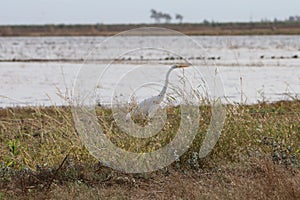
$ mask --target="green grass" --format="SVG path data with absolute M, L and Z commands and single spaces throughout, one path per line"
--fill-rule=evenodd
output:
M 148 174 L 139 174 L 131 175 L 116 171 L 104 166 L 91 156 L 80 140 L 75 130 L 70 108 L 66 107 L 33 107 L 0 109 L 0 199 L 5 198 L 8 190 L 17 197 L 30 193 L 42 195 L 51 194 L 53 199 L 60 195 L 52 191 L 60 191 L 62 195 L 84 190 L 93 198 L 97 196 L 104 198 L 108 196 L 113 197 L 112 191 L 124 192 L 125 188 L 120 186 L 119 182 L 125 182 L 126 187 L 135 187 L 134 184 L 138 184 L 140 179 L 145 180 L 147 184 L 151 180 L 157 180 L 155 176 L 165 179 L 171 172 L 171 177 L 188 176 L 183 174 L 205 173 L 219 174 L 212 178 L 214 184 L 224 179 L 227 188 L 226 179 L 240 181 L 241 176 L 247 176 L 255 181 L 254 171 L 259 169 L 271 173 L 277 172 L 273 166 L 279 166 L 280 172 L 289 174 L 294 173 L 298 174 L 300 166 L 300 100 L 294 100 L 268 104 L 264 103 L 253 105 L 226 105 L 227 114 L 221 137 L 211 153 L 203 159 L 199 159 L 197 155 L 210 122 L 211 112 L 210 106 L 202 106 L 198 109 L 201 114 L 199 121 L 200 127 L 193 143 L 187 152 L 177 161 L 164 169 Z M 97 112 L 98 119 L 107 137 L 116 145 L 132 152 L 151 152 L 169 143 L 175 136 L 179 121 L 180 107 L 167 108 L 167 120 L 162 130 L 155 137 L 144 139 L 137 139 L 126 134 L 118 127 L 114 120 L 110 109 L 98 107 Z M 225 194 L 232 197 L 230 192 L 235 189 L 229 186 L 228 191 L 220 192 L 218 198 Z M 111 185 L 109 190 L 106 185 L 99 193 L 98 183 Z M 285 176 L 273 174 L 273 178 L 281 181 Z M 284 192 L 280 191 L 275 197 L 283 197 Z M 299 189 L 294 191 L 294 197 L 300 194 Z M 116 199 L 120 198 L 124 195 L 115 195 Z M 141 121 L 135 121 L 142 124 L 147 122 Z M 68 188 L 69 193 L 61 188 Z M 133 178 L 138 183 L 132 183 Z M 290 187 L 294 188 L 292 180 Z M 233 173 L 236 170 L 238 177 Z M 295 185 L 300 179 L 296 179 Z M 241 193 L 243 188 L 238 189 Z M 240 176 L 238 170 L 242 171 Z M 219 173 L 222 169 L 224 173 Z

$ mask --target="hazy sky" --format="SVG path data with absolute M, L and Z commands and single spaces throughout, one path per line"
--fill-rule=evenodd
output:
M 150 9 L 154 9 L 160 11 L 171 14 L 173 17 L 177 12 L 184 16 L 184 22 L 201 22 L 205 19 L 221 22 L 232 21 L 256 21 L 264 18 L 271 19 L 277 18 L 284 19 L 291 15 L 300 15 L 300 0 L 0 0 L 0 24 L 57 24 L 64 23 L 68 24 L 85 23 L 150 23 L 154 21 L 150 17 Z

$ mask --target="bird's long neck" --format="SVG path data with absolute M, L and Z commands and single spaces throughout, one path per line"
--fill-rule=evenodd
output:
M 165 82 L 164 86 L 159 95 L 159 96 L 163 97 L 166 92 L 168 86 L 169 80 L 169 76 L 171 72 L 171 71 L 175 69 L 175 67 L 171 67 L 168 71 L 166 75 Z

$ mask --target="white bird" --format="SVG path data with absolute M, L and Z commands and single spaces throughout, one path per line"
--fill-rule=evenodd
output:
M 145 119 L 147 116 L 149 119 L 153 118 L 153 117 L 160 106 L 160 104 L 163 100 L 164 96 L 165 96 L 169 81 L 169 76 L 172 70 L 179 68 L 182 68 L 190 66 L 186 64 L 175 64 L 177 65 L 173 65 L 167 72 L 164 86 L 159 94 L 156 96 L 151 97 L 146 99 L 141 102 L 130 112 L 126 115 L 126 121 L 130 120 L 132 116 L 133 117 L 141 117 Z

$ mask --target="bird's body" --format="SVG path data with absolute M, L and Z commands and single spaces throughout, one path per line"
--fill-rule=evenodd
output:
M 169 81 L 169 76 L 172 70 L 179 68 L 187 67 L 189 65 L 178 64 L 173 66 L 168 70 L 168 71 L 166 75 L 165 83 L 163 88 L 160 93 L 156 96 L 151 97 L 146 99 L 141 102 L 130 112 L 126 115 L 126 120 L 128 120 L 132 117 L 139 117 L 144 118 L 148 117 L 150 119 L 152 118 L 160 107 L 161 102 L 163 101 L 164 97 L 165 96 Z

